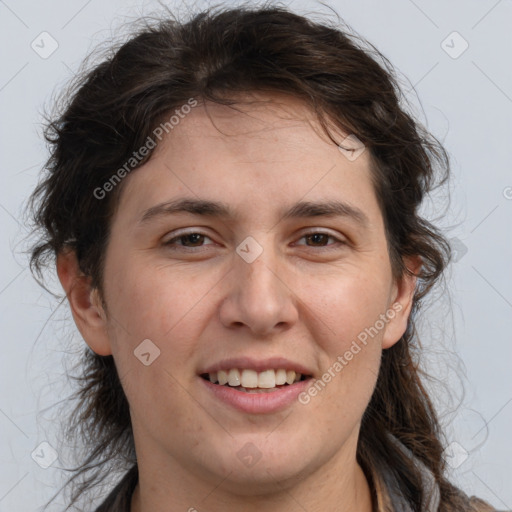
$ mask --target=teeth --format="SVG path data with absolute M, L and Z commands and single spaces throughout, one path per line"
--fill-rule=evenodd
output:
M 275 370 L 267 370 L 258 374 L 258 387 L 261 388 L 266 389 L 273 388 L 276 386 L 275 377 Z
M 245 369 L 241 370 L 234 368 L 227 371 L 223 370 L 216 372 L 212 372 L 208 374 L 210 382 L 225 385 L 227 384 L 232 387 L 240 387 L 250 389 L 258 388 L 261 389 L 271 389 L 286 384 L 290 385 L 301 380 L 302 374 L 292 370 L 278 369 L 269 369 L 261 372 L 257 372 L 251 369 Z
M 245 388 L 257 388 L 258 386 L 258 374 L 256 371 L 248 369 L 244 369 L 241 374 L 241 386 Z
M 233 387 L 240 386 L 240 373 L 238 369 L 230 369 L 228 375 L 228 384 Z
M 218 372 L 218 381 L 220 385 L 225 385 L 227 382 L 228 384 L 228 376 L 226 371 L 221 370 L 219 371 Z M 211 381 L 211 376 L 210 379 Z
M 286 382 L 286 370 L 282 369 L 278 369 L 275 373 L 275 384 L 278 385 L 284 385 Z

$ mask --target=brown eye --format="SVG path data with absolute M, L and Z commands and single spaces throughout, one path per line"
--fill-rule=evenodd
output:
M 199 233 L 190 233 L 192 234 L 183 235 L 178 238 L 185 243 L 182 244 L 188 247 L 188 243 L 192 244 L 192 246 L 197 246 L 197 244 L 201 245 L 201 243 L 205 241 L 204 240 L 205 236 Z
M 164 242 L 164 246 L 178 246 L 190 248 L 199 247 L 203 247 L 205 239 L 212 240 L 207 236 L 199 232 L 191 232 L 189 233 L 185 233 L 168 240 L 169 241 Z
M 330 248 L 334 248 L 339 245 L 345 243 L 339 239 L 328 233 L 322 232 L 314 232 L 310 233 L 307 233 L 300 238 L 306 240 L 306 244 L 298 244 L 301 245 L 305 245 L 308 247 Z M 329 243 L 330 238 L 336 242 L 334 243 Z
M 313 233 L 315 234 L 310 234 L 305 236 L 306 240 L 311 241 L 315 247 L 319 245 L 322 246 L 327 243 L 329 238 L 333 238 L 328 235 L 324 233 Z

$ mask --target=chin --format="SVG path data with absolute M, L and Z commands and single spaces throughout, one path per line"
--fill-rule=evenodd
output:
M 211 471 L 216 474 L 215 481 L 223 480 L 222 487 L 226 490 L 242 496 L 255 496 L 263 494 L 271 494 L 295 484 L 314 471 L 313 464 L 304 459 L 304 452 L 299 445 L 281 445 L 279 449 L 268 445 L 260 450 L 256 447 L 257 443 L 253 441 L 237 441 L 229 445 L 229 453 L 225 453 L 224 457 L 217 457 Z
M 232 493 L 242 496 L 247 496 L 270 495 L 292 486 L 298 481 L 300 481 L 307 472 L 305 467 L 301 472 L 298 468 L 291 466 L 283 469 L 282 464 L 271 465 L 273 464 L 262 465 L 258 467 L 241 469 L 236 468 L 225 479 L 222 485 L 223 489 L 228 490 Z

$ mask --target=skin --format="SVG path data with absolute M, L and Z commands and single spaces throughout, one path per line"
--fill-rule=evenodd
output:
M 129 403 L 139 467 L 139 482 L 132 500 L 132 512 L 201 511 L 289 511 L 301 508 L 310 511 L 371 511 L 370 489 L 366 478 L 355 457 L 361 418 L 375 386 L 382 351 L 397 342 L 406 329 L 416 278 L 392 276 L 382 216 L 370 178 L 370 150 L 351 162 L 319 129 L 313 114 L 297 100 L 280 95 L 251 97 L 263 101 L 239 106 L 244 112 L 213 104 L 196 106 L 158 145 L 150 161 L 126 177 L 106 253 L 104 279 L 105 310 L 88 277 L 80 274 L 73 252 L 62 252 L 57 259 L 58 275 L 68 297 L 75 322 L 88 345 L 99 355 L 113 355 Z M 207 365 L 232 356 L 270 357 L 282 356 L 305 365 L 318 379 L 364 330 L 399 302 L 401 309 L 306 406 L 296 401 L 284 410 L 269 414 L 245 414 L 211 397 L 197 373 Z M 138 221 L 148 208 L 183 196 L 227 202 L 237 214 L 237 218 L 211 218 L 185 213 L 156 217 L 143 224 Z M 280 218 L 281 209 L 298 201 L 341 200 L 360 209 L 368 219 L 366 227 L 347 217 Z M 234 250 L 249 235 L 264 249 L 261 255 L 249 265 Z M 160 350 L 160 356 L 146 367 L 133 353 L 143 339 L 150 339 Z M 236 453 L 250 441 L 262 457 L 253 467 L 246 467 Z M 203 240 L 176 239 L 173 246 L 163 245 L 185 231 L 205 234 Z M 406 260 L 408 268 L 418 270 L 418 260 Z M 320 233 L 334 237 L 306 238 L 306 234 Z M 340 141 L 348 134 L 338 132 Z

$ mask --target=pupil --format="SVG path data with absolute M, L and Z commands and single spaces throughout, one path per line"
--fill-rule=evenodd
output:
M 197 243 L 201 241 L 201 237 L 203 237 L 204 236 L 198 233 L 193 233 L 191 234 L 185 235 L 184 239 L 192 242 L 192 244 Z
M 317 234 L 308 235 L 308 238 L 313 241 L 314 244 L 318 243 L 321 244 L 323 240 L 325 243 L 325 238 L 327 235 L 321 233 L 317 233 Z

